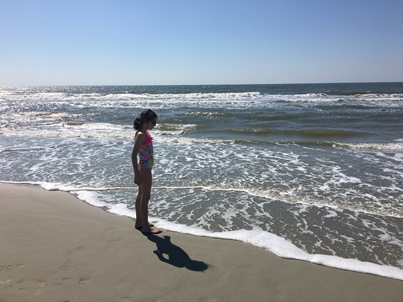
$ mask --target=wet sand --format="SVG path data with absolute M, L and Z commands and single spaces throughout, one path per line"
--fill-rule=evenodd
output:
M 114 215 L 80 201 L 68 192 L 47 191 L 35 186 L 0 184 L 0 301 L 59 301 L 63 302 L 86 301 L 256 301 L 403 301 L 403 281 L 330 268 L 306 262 L 283 259 L 267 251 L 241 242 L 193 236 L 165 231 L 159 235 L 145 236 L 134 228 L 134 222 L 131 218 Z

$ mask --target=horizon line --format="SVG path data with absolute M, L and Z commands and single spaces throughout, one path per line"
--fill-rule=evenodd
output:
M 315 85 L 338 84 L 375 84 L 393 83 L 397 84 L 399 83 L 403 83 L 403 81 L 353 81 L 351 82 L 310 82 L 280 83 L 261 83 L 247 84 L 243 83 L 239 84 L 234 83 L 228 84 L 230 83 L 224 84 L 51 84 L 47 85 L 43 84 L 33 85 L 1 85 L 0 83 L 0 88 L 21 87 L 55 87 L 59 86 L 66 87 L 79 86 L 83 87 L 100 86 L 252 86 L 275 85 Z

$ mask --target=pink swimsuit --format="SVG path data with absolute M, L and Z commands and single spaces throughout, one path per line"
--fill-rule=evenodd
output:
M 147 137 L 146 139 L 142 144 L 138 154 L 139 154 L 140 164 L 139 168 L 140 170 L 145 169 L 151 169 L 153 165 L 153 149 L 152 138 L 148 132 L 147 130 L 146 132 Z

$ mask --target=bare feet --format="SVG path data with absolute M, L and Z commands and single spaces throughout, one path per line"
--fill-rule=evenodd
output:
M 142 226 L 140 223 L 139 225 L 135 224 L 135 228 L 139 230 L 143 229 L 142 228 Z M 150 227 L 154 227 L 154 224 L 150 223 L 149 225 Z
M 143 228 L 142 231 L 143 234 L 158 234 L 162 232 L 162 231 L 156 228 L 152 227 L 151 226 L 148 230 Z

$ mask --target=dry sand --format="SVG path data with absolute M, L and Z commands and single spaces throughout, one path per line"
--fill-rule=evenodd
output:
M 29 301 L 72 301 L 109 301 L 240 301 L 244 302 L 261 301 L 394 301 L 403 302 L 403 281 L 334 269 L 305 262 L 282 259 L 267 251 L 241 242 L 192 236 L 165 231 L 161 235 L 146 237 L 135 229 L 132 219 L 111 214 L 82 202 L 69 193 L 48 191 L 33 186 L 0 184 L 0 302 Z

